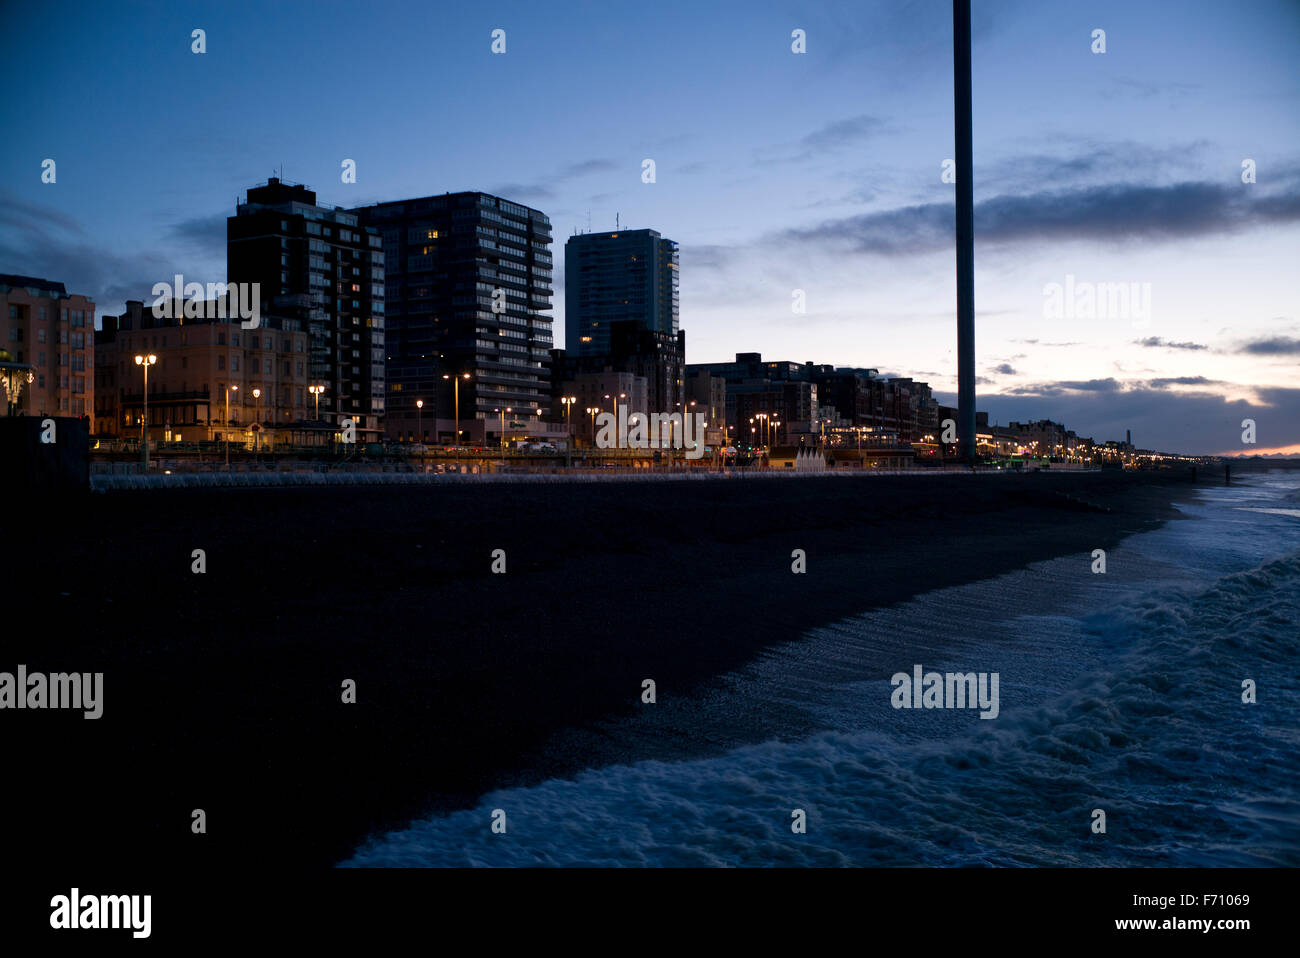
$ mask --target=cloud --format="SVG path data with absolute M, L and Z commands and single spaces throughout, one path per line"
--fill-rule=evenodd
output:
M 1282 336 L 1274 337 L 1249 341 L 1243 344 L 1238 351 L 1250 355 L 1295 355 L 1300 354 L 1300 339 Z
M 597 158 L 566 165 L 544 180 L 534 183 L 509 183 L 497 186 L 487 191 L 495 195 L 522 201 L 553 200 L 557 195 L 556 189 L 568 181 L 597 173 L 609 172 L 619 168 L 619 164 L 610 159 Z
M 796 141 L 758 148 L 754 151 L 755 163 L 762 164 L 805 162 L 815 157 L 832 153 L 857 144 L 886 130 L 888 126 L 884 120 L 874 116 L 862 114 L 833 121 L 822 126 Z
M 188 243 L 210 254 L 224 257 L 227 249 L 227 215 L 223 213 L 209 216 L 187 219 L 174 224 L 168 229 L 168 237 L 179 242 Z
M 1192 342 L 1176 342 L 1165 340 L 1160 337 L 1151 336 L 1144 339 L 1134 341 L 1135 345 L 1151 348 L 1162 348 L 1186 350 L 1206 350 L 1207 346 Z
M 858 143 L 881 130 L 884 126 L 884 122 L 878 118 L 864 114 L 831 122 L 819 129 L 803 137 L 800 143 L 810 153 L 831 151 Z
M 1016 370 L 1008 363 L 1003 363 L 993 368 L 992 371 L 1003 375 L 1017 375 Z
M 120 253 L 89 242 L 79 222 L 55 209 L 24 202 L 11 202 L 7 196 L 0 208 L 0 261 L 12 272 L 63 282 L 70 293 L 85 295 L 95 301 L 97 315 L 116 312 L 126 299 L 147 299 L 154 282 L 171 278 L 177 271 L 200 279 L 200 272 L 185 268 L 169 255 L 150 251 Z M 224 278 L 224 244 L 223 240 L 220 271 L 215 278 Z M 210 269 L 214 265 L 201 256 L 197 261 Z
M 977 244 L 1021 244 L 1083 240 L 1111 243 L 1129 240 L 1166 241 L 1230 233 L 1260 225 L 1300 222 L 1300 190 L 1295 185 L 1268 194 L 1206 182 L 1187 182 L 1164 187 L 1124 183 L 1022 195 L 1001 195 L 975 204 L 975 233 Z M 777 242 L 813 244 L 889 256 L 950 249 L 954 242 L 954 215 L 952 203 L 927 203 L 829 220 L 812 227 L 787 229 L 776 234 Z
M 1121 438 L 1129 428 L 1138 447 L 1191 454 L 1211 455 L 1233 448 L 1252 453 L 1254 447 L 1241 447 L 1241 419 L 1256 419 L 1260 446 L 1283 447 L 1300 443 L 1300 389 L 1280 387 L 1256 387 L 1251 398 L 1228 398 L 1219 390 L 1203 388 L 1216 385 L 1212 379 L 1198 384 L 1199 377 L 1185 377 L 1189 390 L 1166 389 L 1167 383 L 1185 383 L 1180 380 L 1166 380 L 1150 383 L 1095 380 L 1085 384 L 1042 384 L 978 396 L 978 408 L 996 422 L 1048 418 L 1097 441 Z M 1067 389 L 1062 387 L 1082 385 L 1101 388 Z

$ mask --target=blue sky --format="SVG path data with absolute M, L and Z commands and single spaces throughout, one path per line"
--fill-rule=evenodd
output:
M 496 192 L 549 213 L 557 236 L 556 341 L 563 341 L 563 240 L 577 228 L 652 227 L 682 244 L 682 317 L 691 362 L 722 360 L 741 350 L 787 360 L 863 366 L 928 380 L 943 397 L 956 392 L 951 184 L 941 182 L 942 162 L 952 155 L 951 5 L 945 2 L 841 3 L 605 3 L 8 4 L 1 15 L 4 150 L 0 154 L 0 270 L 60 279 L 111 314 L 177 271 L 200 281 L 224 279 L 224 224 L 240 194 L 278 169 L 339 206 L 473 188 Z M 1278 2 L 973 2 L 978 403 L 997 420 L 1051 417 L 1102 440 L 1132 429 L 1138 444 L 1194 452 L 1242 452 L 1240 419 L 1257 419 L 1260 451 L 1300 445 L 1300 3 Z M 1070 276 L 1076 284 L 1150 283 L 1148 315 L 1051 318 L 1043 289 Z M 57 183 L 41 183 L 41 160 L 57 160 Z M 207 54 L 191 54 L 192 29 L 206 30 Z M 344 158 L 357 161 L 357 184 L 339 181 Z M 490 53 L 492 29 L 506 30 L 506 54 Z M 791 53 L 793 29 L 807 31 L 807 53 Z M 1255 160 L 1257 182 L 1241 183 L 1241 162 Z M 656 183 L 641 182 L 643 159 L 656 161 Z M 1106 53 L 1091 53 L 1095 28 L 1106 30 Z M 804 290 L 806 313 L 792 312 L 793 290 Z

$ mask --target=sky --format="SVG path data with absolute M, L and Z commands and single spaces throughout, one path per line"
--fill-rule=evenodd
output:
M 276 174 L 314 189 L 322 203 L 347 206 L 462 190 L 485 190 L 547 212 L 556 231 L 555 341 L 563 346 L 563 241 L 575 231 L 650 227 L 681 244 L 681 316 L 689 362 L 725 361 L 744 351 L 779 360 L 865 367 L 929 382 L 942 402 L 956 404 L 954 188 L 942 175 L 953 150 L 951 5 L 945 1 L 716 2 L 376 3 L 0 3 L 0 125 L 0 270 L 61 281 L 111 315 L 178 272 L 199 283 L 225 279 L 225 220 L 246 190 Z M 1100 442 L 1132 431 L 1137 446 L 1197 454 L 1300 452 L 1300 3 L 1294 1 L 972 0 L 977 404 L 995 422 L 1050 418 Z M 192 30 L 205 30 L 206 53 L 192 53 Z M 356 183 L 341 182 L 343 160 L 356 161 Z M 1255 445 L 1242 443 L 1243 419 L 1255 420 Z M 44 159 L 55 159 L 55 183 L 41 182 Z M 505 53 L 491 52 L 495 29 L 505 30 Z M 806 52 L 794 53 L 792 31 L 804 30 Z M 654 160 L 654 182 L 643 181 L 644 160 Z

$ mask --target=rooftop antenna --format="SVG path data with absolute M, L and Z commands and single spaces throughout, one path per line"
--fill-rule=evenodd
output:
M 616 212 L 616 231 L 620 230 L 620 223 L 619 214 L 620 213 Z
M 588 225 L 587 232 L 590 233 L 591 231 L 591 213 L 588 209 L 587 216 Z

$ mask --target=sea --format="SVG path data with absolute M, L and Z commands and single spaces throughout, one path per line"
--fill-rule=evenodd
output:
M 1175 520 L 1125 539 L 1106 553 L 1103 573 L 1094 554 L 1062 557 L 972 584 L 925 593 L 903 604 L 848 617 L 770 650 L 690 703 L 661 703 L 652 731 L 764 702 L 768 711 L 799 716 L 786 733 L 689 760 L 637 760 L 484 795 L 476 808 L 435 815 L 366 841 L 343 867 L 542 866 L 1195 866 L 1297 866 L 1300 855 L 1300 471 L 1277 470 L 1201 487 Z M 998 717 L 983 720 L 976 708 L 894 708 L 892 675 L 924 671 L 999 674 Z M 612 724 L 603 734 L 637 736 L 630 720 Z

